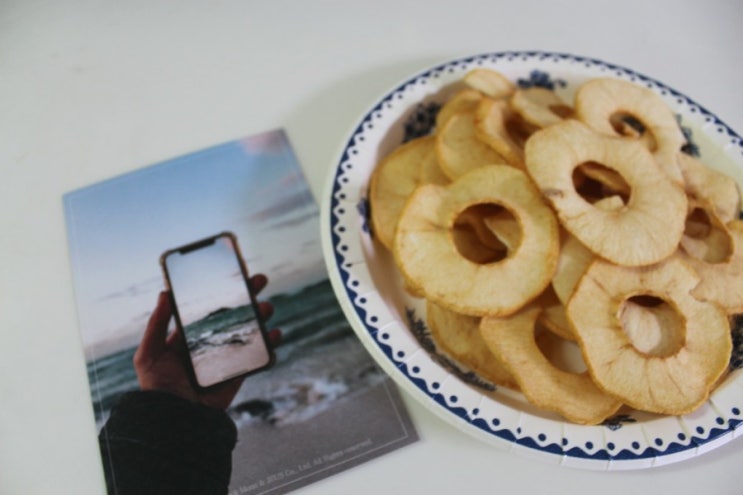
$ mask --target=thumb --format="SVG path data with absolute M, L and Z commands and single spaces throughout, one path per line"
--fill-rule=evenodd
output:
M 143 362 L 148 361 L 157 356 L 165 349 L 168 324 L 172 315 L 172 310 L 170 297 L 170 293 L 166 291 L 162 291 L 159 295 L 155 309 L 150 317 L 142 339 L 134 357 L 135 362 Z

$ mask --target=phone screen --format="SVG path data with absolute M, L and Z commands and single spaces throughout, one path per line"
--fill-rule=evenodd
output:
M 225 233 L 165 253 L 162 258 L 163 269 L 175 304 L 174 312 L 185 337 L 195 378 L 199 386 L 208 387 L 232 378 L 265 368 L 272 363 L 272 354 L 266 342 L 264 326 L 256 307 L 255 299 L 250 291 L 247 271 L 240 255 L 235 236 Z

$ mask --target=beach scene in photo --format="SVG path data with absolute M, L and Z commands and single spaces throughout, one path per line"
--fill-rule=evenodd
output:
M 366 352 L 346 320 L 334 294 L 326 272 L 319 235 L 319 212 L 285 133 L 279 130 L 224 144 L 161 163 L 66 194 L 64 200 L 78 319 L 85 352 L 92 405 L 99 430 L 104 424 L 112 407 L 122 394 L 139 388 L 132 359 L 158 297 L 165 285 L 159 261 L 162 252 L 227 230 L 235 234 L 250 274 L 264 273 L 270 281 L 257 299 L 273 303 L 275 313 L 266 326 L 282 330 L 282 344 L 275 350 L 276 362 L 270 369 L 248 377 L 227 412 L 238 427 L 238 443 L 234 451 L 231 493 L 284 493 L 413 442 L 418 438 L 396 388 Z M 248 305 L 224 299 L 194 313 L 189 322 L 190 346 L 196 361 L 222 375 L 225 358 L 257 337 Z
M 166 272 L 175 303 L 175 310 L 180 320 L 197 382 L 204 388 L 268 365 L 271 360 L 259 320 L 248 289 L 248 283 L 240 263 L 239 247 L 233 234 L 224 233 L 190 245 L 168 251 L 161 259 Z
M 200 385 L 206 387 L 263 367 L 270 363 L 270 355 L 251 304 L 245 304 L 234 308 L 221 308 L 184 328 L 188 347 L 195 375 Z

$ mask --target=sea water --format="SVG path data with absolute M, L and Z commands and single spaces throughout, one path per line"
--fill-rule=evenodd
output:
M 256 319 L 256 315 L 251 305 L 243 305 L 233 308 L 222 308 L 184 327 L 184 332 L 190 352 L 196 355 L 206 352 L 211 349 L 233 344 L 247 345 L 257 336 L 259 329 Z
M 275 295 L 268 300 L 274 305 L 274 314 L 267 327 L 282 329 L 282 343 L 276 350 L 277 360 L 275 365 L 267 371 L 249 377 L 234 400 L 229 412 L 240 426 L 260 421 L 278 425 L 306 420 L 331 406 L 334 401 L 354 395 L 382 381 L 384 376 L 353 333 L 335 297 L 329 280 L 324 279 L 292 293 Z M 88 361 L 87 367 L 95 416 L 99 427 L 104 423 L 111 408 L 122 393 L 139 389 L 132 361 L 136 346 Z M 206 332 L 199 345 L 213 345 L 229 332 L 213 330 Z M 245 317 L 226 311 L 219 315 L 220 319 L 237 321 Z M 224 326 L 222 321 L 216 328 Z

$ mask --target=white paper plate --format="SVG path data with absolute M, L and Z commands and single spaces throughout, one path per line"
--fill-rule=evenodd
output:
M 602 61 L 565 54 L 538 52 L 510 52 L 477 55 L 444 63 L 411 77 L 380 98 L 355 126 L 331 172 L 322 202 L 322 237 L 324 252 L 334 290 L 352 327 L 380 366 L 402 387 L 445 420 L 476 437 L 509 450 L 554 463 L 596 470 L 646 468 L 692 458 L 731 440 L 743 431 L 743 380 L 740 369 L 743 361 L 743 332 L 735 331 L 731 374 L 704 405 L 693 413 L 682 417 L 665 417 L 637 412 L 615 417 L 601 426 L 580 426 L 563 421 L 560 417 L 532 408 L 520 394 L 501 388 L 494 388 L 445 358 L 438 356 L 426 330 L 424 304 L 404 292 L 389 253 L 372 239 L 368 222 L 367 186 L 377 161 L 402 142 L 407 133 L 427 129 L 450 85 L 476 66 L 496 69 L 522 86 L 537 85 L 553 88 L 569 102 L 577 86 L 588 79 L 607 76 L 629 80 L 648 87 L 662 96 L 677 114 L 690 143 L 686 151 L 698 154 L 706 164 L 725 171 L 743 185 L 743 140 L 714 115 L 684 95 L 647 76 Z

